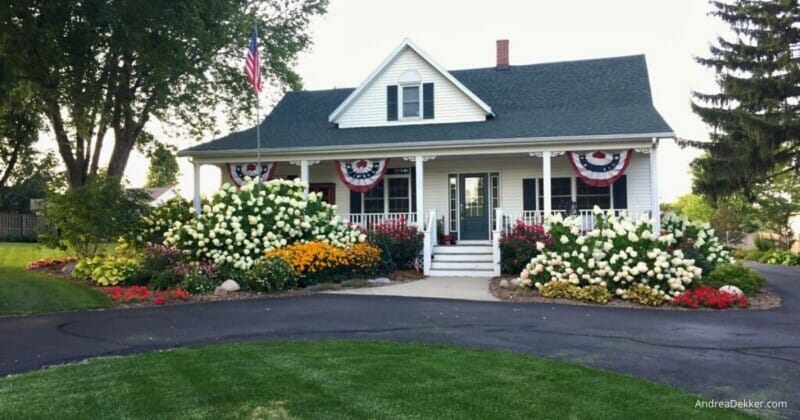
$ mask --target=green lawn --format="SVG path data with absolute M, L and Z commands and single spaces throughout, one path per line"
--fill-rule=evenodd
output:
M 102 293 L 59 277 L 25 270 L 25 266 L 31 261 L 42 258 L 63 257 L 63 253 L 28 243 L 0 243 L 0 314 L 21 314 L 78 309 L 107 307 L 110 302 Z
M 694 408 L 697 396 L 670 387 L 630 377 L 569 364 L 503 352 L 478 351 L 454 347 L 379 342 L 311 341 L 200 346 L 118 358 L 102 359 L 0 379 L 0 411 L 7 418 L 327 418 L 664 418 L 746 418 L 745 414 L 728 410 Z

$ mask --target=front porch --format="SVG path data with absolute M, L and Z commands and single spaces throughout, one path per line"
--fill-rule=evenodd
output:
M 335 166 L 336 161 L 358 162 L 361 157 L 338 156 L 334 159 L 310 159 L 292 160 L 266 155 L 263 161 L 270 165 L 271 178 L 299 179 L 308 184 L 308 191 L 319 191 L 325 200 L 336 205 L 341 218 L 366 229 L 390 220 L 403 220 L 418 227 L 425 232 L 424 266 L 426 275 L 453 275 L 453 273 L 439 273 L 431 267 L 440 252 L 449 251 L 436 245 L 438 233 L 454 237 L 459 245 L 490 246 L 492 270 L 478 270 L 475 275 L 499 275 L 499 253 L 497 240 L 501 231 L 510 229 L 518 220 L 541 225 L 545 214 L 579 215 L 582 221 L 582 231 L 591 231 L 594 227 L 593 206 L 626 212 L 637 218 L 644 214 L 658 219 L 658 204 L 655 178 L 656 142 L 652 141 L 630 150 L 632 156 L 625 174 L 612 184 L 604 187 L 587 186 L 571 167 L 564 152 L 549 150 L 504 152 L 482 148 L 483 152 L 466 150 L 404 156 L 387 156 L 383 176 L 367 189 L 357 191 L 342 179 Z M 199 186 L 199 168 L 201 164 L 214 164 L 221 168 L 224 182 L 233 182 L 230 166 L 237 161 L 251 161 L 252 157 L 201 162 L 195 159 L 195 183 Z M 487 253 L 483 249 L 471 255 L 463 255 L 465 261 Z M 199 188 L 196 188 L 195 205 L 199 211 Z M 594 148 L 613 149 L 610 144 Z M 382 160 L 374 157 L 369 162 Z

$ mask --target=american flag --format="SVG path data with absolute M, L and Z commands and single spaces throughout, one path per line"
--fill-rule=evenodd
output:
M 257 30 L 254 26 L 247 54 L 245 65 L 245 72 L 257 96 L 262 91 L 262 83 L 260 69 L 260 63 L 258 49 Z

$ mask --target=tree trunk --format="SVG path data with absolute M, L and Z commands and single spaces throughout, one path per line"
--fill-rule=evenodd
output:
M 4 187 L 9 178 L 18 159 L 21 146 L 17 145 L 14 149 L 10 158 L 7 166 L 5 170 L 0 178 L 0 187 Z
M 68 180 L 71 187 L 77 187 L 85 185 L 87 179 L 87 175 L 83 169 L 87 166 L 82 162 L 83 156 L 74 156 L 60 111 L 59 104 L 49 101 L 46 105 L 46 114 L 51 123 L 55 136 L 58 147 L 59 153 L 67 169 Z

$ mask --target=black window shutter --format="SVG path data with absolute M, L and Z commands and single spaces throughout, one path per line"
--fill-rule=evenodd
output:
M 411 212 L 416 212 L 416 198 L 417 200 L 416 193 L 416 171 L 412 171 L 410 175 L 411 179 Z M 422 217 L 419 214 L 418 217 Z
M 359 214 L 362 212 L 361 203 L 361 199 L 362 193 L 353 191 L 350 191 L 350 214 Z
M 613 185 L 613 200 L 615 209 L 627 209 L 627 186 L 626 175 L 622 175 Z
M 536 179 L 522 179 L 523 187 L 523 211 L 531 211 L 536 209 L 536 191 L 535 187 Z
M 434 83 L 423 83 L 423 119 L 434 119 Z
M 544 189 L 543 178 L 539 178 L 538 180 L 537 178 L 538 188 L 538 193 L 536 196 L 539 203 L 539 208 L 543 210 L 544 208 Z
M 394 121 L 398 119 L 398 85 L 388 85 L 387 88 L 387 121 Z

